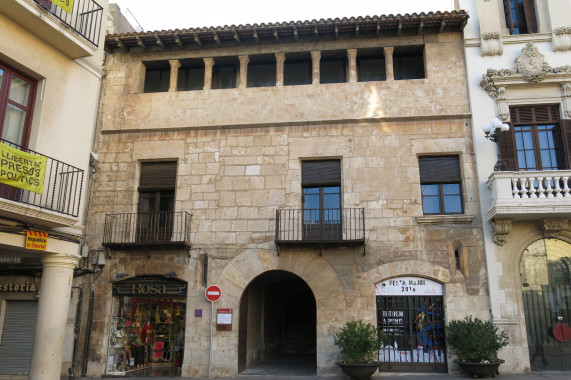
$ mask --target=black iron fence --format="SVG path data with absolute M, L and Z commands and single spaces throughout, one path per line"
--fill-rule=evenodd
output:
M 51 14 L 57 18 L 85 38 L 94 45 L 98 47 L 103 16 L 103 7 L 93 0 L 73 0 L 73 5 L 71 13 L 68 13 L 61 8 L 57 6 L 49 0 L 33 0 L 47 10 Z
M 276 211 L 276 243 L 347 243 L 351 242 L 358 243 L 364 243 L 365 235 L 365 216 L 363 208 L 339 208 L 337 209 L 285 209 Z
M 190 247 L 191 217 L 193 216 L 187 212 L 157 212 L 155 213 L 133 213 L 107 214 L 105 221 L 103 246 L 114 248 L 135 248 L 143 246 L 171 246 Z
M 11 147 L 27 153 L 39 156 L 46 157 L 46 166 L 44 180 L 43 191 L 41 194 L 18 188 L 4 184 L 0 184 L 0 197 L 17 202 L 35 206 L 67 215 L 77 217 L 79 213 L 81 199 L 84 174 L 83 170 L 58 160 L 2 139 L 0 139 L 0 142 Z

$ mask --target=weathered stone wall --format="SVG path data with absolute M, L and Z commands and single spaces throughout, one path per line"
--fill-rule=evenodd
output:
M 460 35 L 443 34 L 426 38 L 427 78 L 417 80 L 221 90 L 147 94 L 133 93 L 134 83 L 141 81 L 141 59 L 158 59 L 158 53 L 112 55 L 108 62 L 98 145 L 99 165 L 93 181 L 87 237 L 90 246 L 97 247 L 103 240 L 105 213 L 137 212 L 140 161 L 151 160 L 178 160 L 175 210 L 192 212 L 192 249 L 188 252 L 112 252 L 105 272 L 96 287 L 97 301 L 94 329 L 100 333 L 92 345 L 90 375 L 101 374 L 107 345 L 112 275 L 124 271 L 130 276 L 160 275 L 174 268 L 178 278 L 189 282 L 186 339 L 183 376 L 207 376 L 208 363 L 210 306 L 204 298 L 199 255 L 208 252 L 208 282 L 222 286 L 224 297 L 217 307 L 234 309 L 233 331 L 214 333 L 212 377 L 236 375 L 237 371 L 239 309 L 241 296 L 250 282 L 267 270 L 286 270 L 302 278 L 310 286 L 317 303 L 317 363 L 319 375 L 337 374 L 338 349 L 333 345 L 333 334 L 344 322 L 356 318 L 376 322 L 375 284 L 391 277 L 410 275 L 434 279 L 444 284 L 447 319 L 469 314 L 488 317 L 487 290 L 472 141 Z M 366 247 L 275 248 L 276 209 L 301 208 L 301 160 L 315 158 L 334 158 L 342 160 L 342 207 L 365 209 Z M 464 215 L 423 217 L 418 162 L 418 155 L 451 154 L 460 156 Z M 204 309 L 203 318 L 194 317 L 194 309 Z M 455 251 L 460 252 L 460 270 L 456 269 Z M 315 49 L 314 45 L 296 47 L 306 51 Z M 400 45 L 414 40 L 395 39 Z M 176 58 L 162 52 L 163 59 Z M 227 50 L 216 54 L 231 55 Z

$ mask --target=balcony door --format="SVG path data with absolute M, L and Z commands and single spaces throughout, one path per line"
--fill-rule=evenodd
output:
M 557 106 L 517 107 L 510 108 L 511 127 L 505 139 L 500 141 L 499 146 L 501 159 L 506 165 L 506 171 L 527 171 L 560 170 L 569 168 L 569 144 L 571 140 L 571 127 L 567 120 L 560 120 Z
M 176 174 L 177 162 L 152 162 L 152 163 L 141 163 L 141 177 L 139 189 L 138 219 L 137 222 L 137 242 L 153 243 L 170 242 L 173 229 L 174 205 L 176 181 Z
M 303 240 L 342 240 L 341 211 L 341 189 L 340 160 L 320 160 L 318 161 L 306 161 L 302 162 L 302 186 L 303 222 L 302 224 Z
M 27 147 L 30 133 L 30 128 L 32 117 L 32 111 L 35 94 L 36 83 L 6 66 L 0 64 L 0 134 L 2 142 L 16 148 Z M 22 194 L 22 190 L 16 188 L 8 185 L 0 184 L 0 197 L 18 201 Z

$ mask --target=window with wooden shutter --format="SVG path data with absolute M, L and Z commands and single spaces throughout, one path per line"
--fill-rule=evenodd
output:
M 463 213 L 462 197 L 461 192 L 461 174 L 458 156 L 428 156 L 419 158 L 419 167 L 423 208 L 423 214 L 456 214 Z
M 534 0 L 504 0 L 504 10 L 506 21 L 506 25 L 512 35 L 537 33 L 537 21 L 535 9 Z
M 303 234 L 304 240 L 342 240 L 341 231 L 341 169 L 340 160 L 315 160 L 315 161 L 302 161 L 303 221 Z
M 510 107 L 511 128 L 505 139 L 500 141 L 498 145 L 501 159 L 506 165 L 506 170 L 511 171 L 557 170 L 569 168 L 568 141 L 569 139 L 566 126 L 560 121 L 557 104 L 547 106 L 521 107 Z
M 137 237 L 137 241 L 151 242 L 168 241 L 172 233 L 173 218 L 175 195 L 177 162 L 146 162 L 141 164 L 141 171 L 139 191 Z

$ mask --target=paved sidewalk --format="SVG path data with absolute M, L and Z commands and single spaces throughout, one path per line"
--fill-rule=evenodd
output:
M 348 380 L 348 377 L 340 376 L 329 377 L 307 376 L 286 376 L 264 375 L 237 375 L 236 377 L 228 378 L 197 378 L 175 377 L 124 377 L 125 379 L 148 380 L 245 380 Z M 415 380 L 456 380 L 471 379 L 471 377 L 464 375 L 438 374 L 398 373 L 400 374 L 390 373 L 384 373 L 372 377 L 372 380 L 406 380 L 410 379 Z M 516 375 L 499 375 L 497 380 L 571 380 L 571 372 L 543 372 L 539 373 L 535 373 Z M 68 380 L 63 376 L 61 380 Z M 88 380 L 86 377 L 80 380 Z

